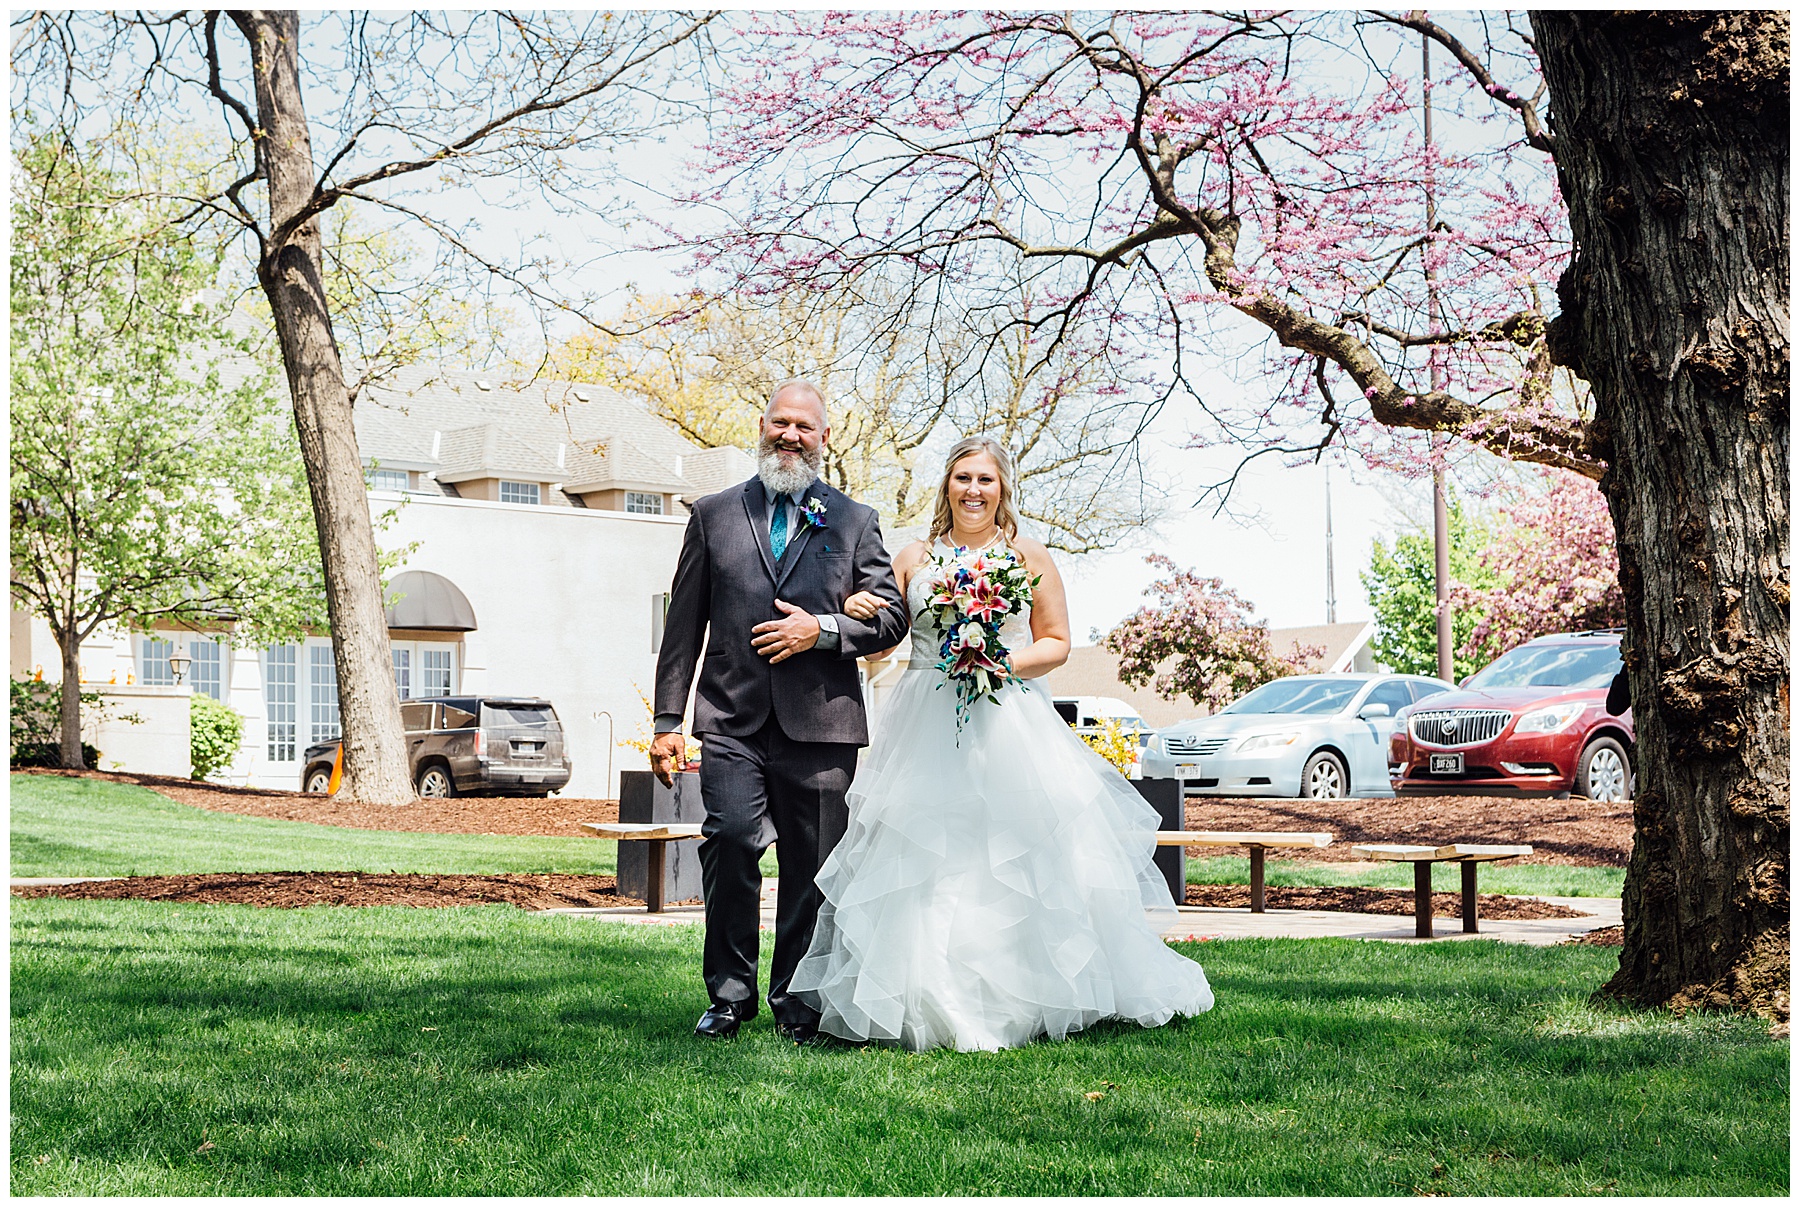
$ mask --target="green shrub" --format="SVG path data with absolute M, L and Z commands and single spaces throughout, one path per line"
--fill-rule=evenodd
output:
M 14 767 L 61 767 L 60 683 L 27 678 L 10 680 L 10 765 Z M 103 699 L 98 692 L 82 691 L 80 697 L 83 712 L 91 714 L 100 708 Z M 82 745 L 85 767 L 98 768 L 100 752 L 85 741 Z
M 60 768 L 62 764 L 60 741 L 54 742 L 23 742 L 12 745 L 11 766 L 15 768 Z M 81 746 L 85 768 L 98 769 L 101 752 L 91 744 L 83 742 Z
M 231 708 L 203 693 L 196 693 L 191 697 L 190 716 L 192 779 L 204 779 L 215 771 L 230 764 L 240 744 L 243 730 L 243 718 Z

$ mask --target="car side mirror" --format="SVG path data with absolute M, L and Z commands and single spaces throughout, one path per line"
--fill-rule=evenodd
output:
M 1359 719 L 1369 720 L 1388 717 L 1392 715 L 1392 710 L 1388 704 L 1377 702 L 1373 702 L 1364 705 L 1358 714 Z

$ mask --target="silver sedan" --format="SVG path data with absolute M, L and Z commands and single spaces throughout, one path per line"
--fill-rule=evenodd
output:
M 1186 792 L 1222 796 L 1299 796 L 1319 799 L 1392 796 L 1387 765 L 1389 740 L 1399 715 L 1416 701 L 1453 688 L 1449 683 L 1422 675 L 1320 674 L 1284 677 L 1258 687 L 1217 714 L 1165 728 L 1152 735 L 1143 753 L 1143 777 L 1181 779 Z

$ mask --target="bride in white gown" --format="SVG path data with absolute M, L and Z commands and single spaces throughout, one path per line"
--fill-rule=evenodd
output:
M 1066 661 L 1069 647 L 1065 594 L 1044 545 L 1016 534 L 1010 462 L 998 443 L 977 436 L 958 443 L 948 459 L 929 539 L 903 549 L 893 565 L 914 620 L 909 667 L 889 698 L 849 793 L 850 827 L 817 875 L 824 898 L 812 942 L 789 987 L 821 1013 L 820 1030 L 847 1040 L 896 1042 L 908 1049 L 993 1050 L 1066 1034 L 1110 1017 L 1152 1026 L 1209 1009 L 1214 999 L 1201 966 L 1167 947 L 1158 935 L 1175 922 L 1174 902 L 1151 860 L 1158 817 L 1123 776 L 1087 747 L 1059 717 L 1038 678 Z M 996 701 L 976 700 L 959 732 L 954 689 L 937 668 L 942 633 L 924 610 L 927 583 L 954 548 L 1010 547 L 1041 580 L 1029 612 L 1009 618 L 1001 632 L 1020 682 L 1001 688 Z M 881 601 L 859 594 L 846 603 L 847 614 L 869 616 Z

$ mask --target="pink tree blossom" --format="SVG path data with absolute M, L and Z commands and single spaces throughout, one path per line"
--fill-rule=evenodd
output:
M 1492 538 L 1476 557 L 1499 581 L 1494 587 L 1475 588 L 1455 583 L 1451 600 L 1458 613 L 1475 617 L 1474 626 L 1460 652 L 1467 657 L 1491 658 L 1533 638 L 1551 633 L 1620 627 L 1625 623 L 1624 599 L 1619 585 L 1614 523 L 1605 500 L 1595 483 L 1561 471 L 1544 471 L 1537 489 L 1511 488 L 1506 494 Z
M 1119 377 L 1149 401 L 1192 392 L 1206 412 L 1198 439 L 1302 458 L 1336 440 L 1376 463 L 1417 473 L 1434 455 L 1420 433 L 1447 432 L 1507 456 L 1597 475 L 1603 467 L 1583 438 L 1584 397 L 1551 377 L 1544 306 L 1569 247 L 1552 168 L 1529 131 L 1536 120 L 1531 50 L 1503 20 L 1464 22 L 1511 84 L 1443 66 L 1431 103 L 1446 136 L 1431 148 L 1422 141 L 1419 42 L 1394 19 L 1326 13 L 855 13 L 768 14 L 743 29 L 690 200 L 715 219 L 700 231 L 689 208 L 668 236 L 693 250 L 713 289 L 743 293 L 831 288 L 879 278 L 900 302 L 890 321 L 974 333 L 971 376 L 1001 329 L 1028 327 L 1040 357 L 1069 340 L 1099 341 L 1102 354 L 1166 353 L 1154 367 L 1135 363 Z M 1203 398 L 1187 379 L 1197 353 L 1260 332 L 1272 340 L 1265 400 Z M 1038 303 L 1028 315 L 1003 303 L 1024 284 Z M 1436 198 L 1436 224 L 1425 227 L 1426 187 Z
M 1215 712 L 1252 689 L 1275 678 L 1300 673 L 1325 652 L 1322 647 L 1294 643 L 1286 654 L 1273 650 L 1266 622 L 1251 619 L 1252 606 L 1219 580 L 1182 569 L 1166 556 L 1152 555 L 1145 560 L 1169 573 L 1145 590 L 1156 601 L 1128 617 L 1103 638 L 1103 646 L 1120 657 L 1118 679 L 1135 687 L 1149 683 L 1167 700 L 1184 695 Z

